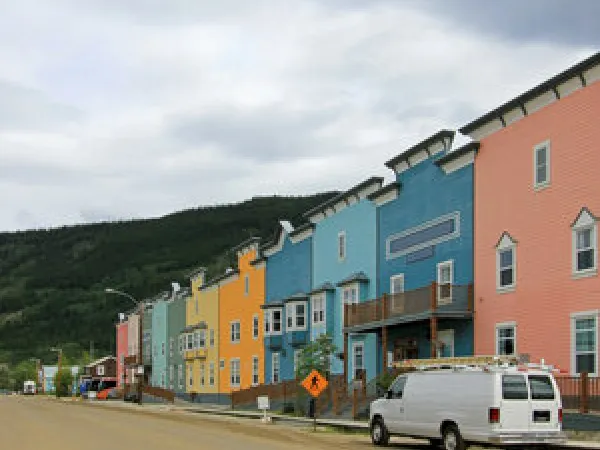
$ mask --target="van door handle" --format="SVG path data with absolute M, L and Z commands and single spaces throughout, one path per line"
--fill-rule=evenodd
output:
M 399 412 L 404 412 L 404 408 L 402 407 L 400 407 L 399 410 Z

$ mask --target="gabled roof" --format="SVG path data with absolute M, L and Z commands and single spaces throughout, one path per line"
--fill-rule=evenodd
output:
M 310 291 L 309 294 L 316 294 L 321 292 L 330 291 L 335 291 L 335 286 L 329 282 L 325 282 L 317 287 Z
M 571 228 L 575 227 L 583 215 L 585 215 L 589 216 L 592 220 L 597 221 L 598 221 L 598 219 L 590 210 L 590 209 L 584 206 L 585 207 L 582 207 L 574 221 L 570 224 Z
M 434 162 L 438 167 L 443 165 L 472 151 L 478 152 L 480 146 L 480 142 L 474 141 L 468 143 L 461 147 L 439 158 Z
M 453 139 L 456 131 L 448 130 L 441 130 L 422 141 L 406 150 L 397 156 L 389 160 L 385 164 L 385 166 L 393 170 L 396 165 L 403 161 L 408 161 L 409 157 L 413 156 L 424 150 L 428 151 L 429 147 L 437 142 L 447 139 Z
M 576 76 L 582 77 L 583 72 L 599 64 L 600 64 L 600 51 L 575 65 L 536 86 L 469 123 L 459 129 L 460 133 L 465 134 L 469 134 L 487 123 L 497 119 L 513 109 L 522 107 L 526 103 L 549 90 L 556 90 L 558 85 Z
M 358 272 L 356 272 L 352 274 L 346 278 L 337 283 L 337 287 L 349 284 L 355 282 L 369 282 L 369 277 L 362 271 Z
M 102 358 L 101 358 L 86 365 L 85 367 L 91 367 L 96 366 L 105 362 L 111 359 L 116 360 L 116 357 L 112 356 L 106 356 Z
M 344 192 L 337 195 L 304 213 L 302 217 L 310 217 L 320 212 L 324 211 L 328 208 L 342 201 L 347 202 L 349 197 L 355 195 L 362 190 L 374 184 L 379 184 L 383 183 L 383 177 L 377 177 L 373 176 L 362 182 L 356 185 Z
M 497 248 L 501 245 L 502 241 L 506 239 L 508 240 L 513 244 L 517 244 L 518 241 L 511 236 L 507 231 L 504 231 L 501 235 L 495 246 L 495 248 Z
M 229 250 L 233 253 L 234 253 L 253 244 L 259 244 L 261 240 L 261 238 L 256 236 L 253 236 L 243 241 Z
M 370 200 L 374 200 L 392 191 L 401 189 L 402 184 L 398 181 L 394 181 L 385 186 L 373 193 L 366 197 Z
M 314 230 L 315 226 L 315 224 L 308 222 L 306 222 L 301 225 L 297 226 L 290 234 L 289 232 L 289 236 L 293 237 L 298 235 L 305 231 L 310 230 Z

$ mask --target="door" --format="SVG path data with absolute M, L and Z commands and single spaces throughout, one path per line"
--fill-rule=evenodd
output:
M 450 329 L 446 330 L 438 330 L 438 353 L 437 357 L 454 357 L 454 329 Z
M 531 431 L 550 431 L 548 430 L 558 431 L 560 427 L 559 417 L 560 399 L 552 379 L 548 374 L 530 374 L 528 377 L 531 401 L 531 409 L 529 426 Z
M 529 392 L 525 375 L 523 374 L 499 374 L 501 379 L 502 389 L 502 398 L 500 406 L 500 421 L 501 427 L 504 432 L 529 432 L 530 412 Z
M 386 403 L 384 416 L 384 420 L 390 432 L 395 433 L 401 433 L 404 428 L 405 413 L 404 408 L 405 404 L 404 397 L 404 389 L 407 381 L 407 377 L 401 376 L 394 381 L 390 387 L 386 396 Z

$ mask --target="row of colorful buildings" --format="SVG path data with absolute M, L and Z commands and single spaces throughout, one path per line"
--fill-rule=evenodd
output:
M 470 141 L 462 146 L 454 145 L 456 131 L 442 130 L 384 163 L 396 178 L 386 186 L 382 177 L 372 177 L 305 213 L 303 224 L 281 220 L 268 243 L 253 238 L 235 247 L 236 264 L 219 277 L 207 281 L 203 268 L 191 275 L 189 289 L 153 298 L 142 318 L 133 313 L 117 325 L 119 379 L 126 383 L 125 359 L 139 352 L 140 322 L 142 327 L 144 363 L 150 384 L 216 401 L 235 390 L 294 378 L 299 350 L 322 333 L 329 333 L 339 351 L 332 360 L 332 371 L 349 381 L 364 374 L 370 381 L 396 360 L 436 356 L 521 355 L 533 361 L 543 360 L 573 374 L 598 374 L 598 313 L 600 309 L 600 280 L 598 276 L 598 222 L 600 203 L 600 52 L 457 130 Z

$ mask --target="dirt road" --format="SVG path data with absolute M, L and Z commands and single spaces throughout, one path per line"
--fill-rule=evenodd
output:
M 368 436 L 355 436 L 321 432 L 313 433 L 309 430 L 280 425 L 263 424 L 257 420 L 207 416 L 180 412 L 138 412 L 127 409 L 111 409 L 77 403 L 65 403 L 39 398 L 0 396 L 0 450 L 11 450 L 192 450 L 214 449 L 223 450 L 305 450 L 310 449 L 321 450 L 332 449 L 361 450 L 373 449 Z

